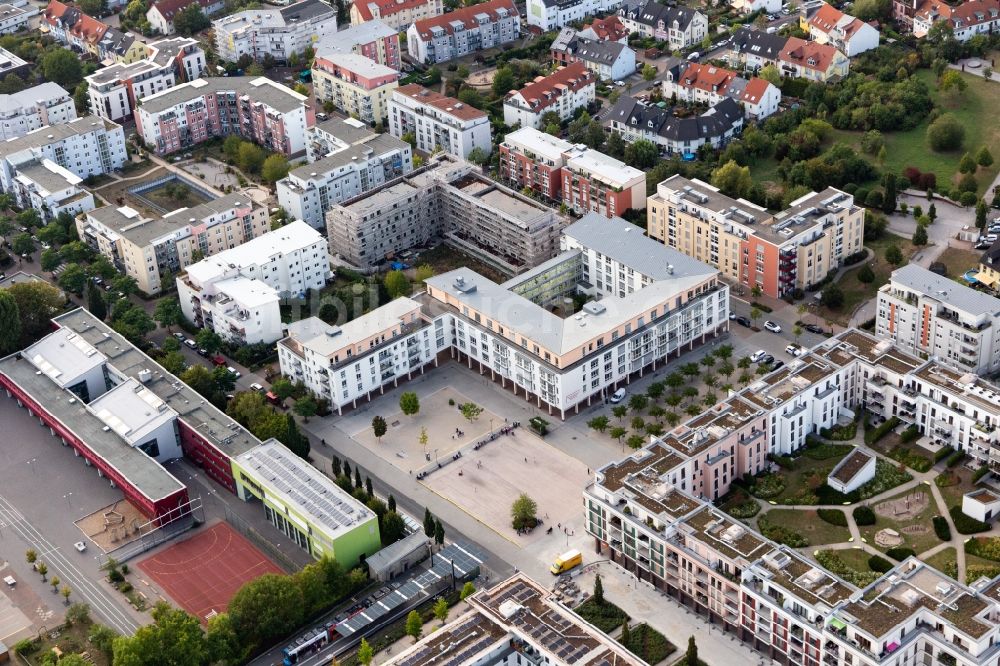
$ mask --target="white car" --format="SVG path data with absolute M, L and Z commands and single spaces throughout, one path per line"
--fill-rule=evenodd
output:
M 260 384 L 255 382 L 251 384 L 249 388 L 250 388 L 251 391 L 262 392 L 264 391 L 264 387 Z
M 197 349 L 197 343 L 192 339 L 185 339 L 184 342 L 185 345 L 192 349 Z
M 775 333 L 780 333 L 782 329 L 780 325 L 770 320 L 764 321 L 764 328 L 769 331 Z
M 625 398 L 626 394 L 626 390 L 624 388 L 620 388 L 611 396 L 610 401 L 613 404 L 617 404 L 621 402 Z
M 241 377 L 241 372 L 236 369 L 232 366 L 228 366 L 227 368 L 230 373 L 237 379 Z
M 75 549 L 79 552 L 85 552 L 85 551 L 87 547 L 85 542 L 83 541 L 79 541 L 75 543 L 74 544 Z
M 751 362 L 756 363 L 758 362 L 768 354 L 765 350 L 757 350 L 750 358 Z
M 795 357 L 800 356 L 804 351 L 802 348 L 795 344 L 790 344 L 785 348 L 785 352 Z
M 622 80 L 618 80 L 614 82 L 614 85 L 618 87 L 625 87 L 626 83 Z

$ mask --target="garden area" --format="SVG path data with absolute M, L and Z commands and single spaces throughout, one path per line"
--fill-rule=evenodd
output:
M 648 664 L 655 666 L 666 659 L 678 649 L 660 633 L 645 623 L 634 627 L 624 626 L 618 641 L 627 649 Z
M 850 530 L 846 527 L 847 521 L 842 511 L 834 510 L 835 514 L 840 514 L 840 520 L 833 516 L 834 521 L 841 524 L 833 524 L 818 515 L 816 510 L 773 509 L 760 516 L 757 522 L 762 533 L 769 538 L 793 547 L 802 547 L 847 542 L 850 538 Z M 786 539 L 789 534 L 794 535 L 790 542 Z
M 925 485 L 917 487 L 874 504 L 871 507 L 875 515 L 875 524 L 859 526 L 862 536 L 868 544 L 884 552 L 897 548 L 908 548 L 919 554 L 941 543 L 932 526 L 932 520 L 939 512 L 930 490 Z
M 964 286 L 970 286 L 962 279 L 962 275 L 971 268 L 977 268 L 982 255 L 982 251 L 967 250 L 954 247 L 947 247 L 938 258 L 937 262 L 942 263 L 945 268 L 945 276 L 955 280 Z
M 23 640 L 11 647 L 22 660 L 31 666 L 52 666 L 76 655 L 80 656 L 80 663 L 86 663 L 95 666 L 109 666 L 112 662 L 112 642 L 118 634 L 113 630 L 92 620 L 87 604 L 75 603 L 67 610 L 65 623 L 42 634 L 39 638 Z

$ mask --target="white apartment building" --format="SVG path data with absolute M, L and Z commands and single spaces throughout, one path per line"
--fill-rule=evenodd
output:
M 911 354 L 934 358 L 965 372 L 987 375 L 1000 370 L 1000 299 L 958 283 L 914 264 L 910 264 L 893 271 L 889 283 L 879 289 L 877 302 L 876 333 Z
M 558 29 L 570 23 L 583 20 L 588 17 L 615 12 L 622 4 L 622 0 L 528 0 L 526 7 L 526 20 L 529 25 L 537 26 L 543 31 L 549 31 Z
M 217 51 L 220 58 L 234 63 L 244 55 L 249 55 L 254 61 L 261 62 L 268 54 L 278 62 L 285 63 L 294 54 L 300 54 L 320 40 L 335 34 L 337 30 L 337 13 L 335 8 L 320 0 L 304 0 L 280 9 L 275 8 L 247 10 L 213 21 Z
M 74 102 L 70 94 L 58 84 L 51 82 L 46 82 L 16 93 L 0 95 L 0 140 L 5 140 L 21 136 L 45 126 L 62 124 L 78 118 Z
M 492 132 L 487 113 L 469 106 L 455 99 L 427 89 L 417 84 L 409 84 L 394 90 L 389 105 L 389 132 L 398 139 L 409 132 L 415 136 L 417 149 L 430 154 L 440 147 L 445 153 L 465 159 L 474 148 L 481 148 L 488 156 L 492 151 Z
M 407 50 L 411 57 L 424 64 L 440 63 L 517 40 L 520 36 L 520 17 L 513 0 L 488 0 L 483 3 L 472 6 L 465 6 L 439 16 L 417 21 L 407 29 Z
M 10 4 L 0 4 L 0 34 L 12 34 L 27 28 L 31 17 L 38 11 L 31 12 L 24 8 L 16 7 Z
M 33 159 L 15 166 L 14 186 L 12 191 L 16 204 L 22 209 L 31 208 L 39 211 L 44 223 L 65 212 L 75 217 L 79 213 L 93 209 L 95 205 L 93 195 L 81 186 L 82 179 L 69 171 L 48 159 Z
M 267 209 L 257 205 L 247 196 L 237 193 L 220 197 L 208 203 L 172 211 L 160 217 L 148 218 L 131 208 L 108 206 L 95 209 L 77 218 L 76 226 L 80 239 L 107 258 L 121 271 L 136 279 L 139 289 L 146 294 L 155 295 L 173 282 L 174 276 L 201 257 L 209 257 L 225 250 L 232 249 L 270 231 Z
M 404 375 L 408 377 L 445 352 L 525 396 L 530 401 L 560 417 L 611 394 L 616 388 L 728 329 L 728 288 L 718 280 L 718 271 L 650 240 L 629 222 L 592 213 L 562 231 L 561 254 L 500 285 L 464 267 L 426 280 L 426 292 L 411 299 L 399 299 L 337 329 L 312 320 L 289 326 L 289 337 L 278 344 L 282 373 L 305 382 L 310 389 L 339 408 L 367 398 Z M 550 310 L 551 306 L 580 291 L 593 298 L 580 312 L 564 319 Z
M 996 465 L 994 449 L 998 422 L 998 389 L 967 373 L 963 375 L 937 363 L 912 356 L 867 333 L 851 329 L 825 341 L 780 370 L 771 373 L 626 458 L 600 468 L 583 494 L 585 524 L 600 557 L 607 557 L 765 657 L 778 663 L 834 666 L 993 665 L 1000 633 L 1000 577 L 964 585 L 913 558 L 859 585 L 844 580 L 793 549 L 777 545 L 709 503 L 727 492 L 733 479 L 767 469 L 766 455 L 789 451 L 786 424 L 795 426 L 791 449 L 804 444 L 799 431 L 815 432 L 827 422 L 853 417 L 858 409 L 869 409 L 878 419 L 895 416 L 918 425 L 924 435 L 968 451 L 978 464 Z M 864 455 L 853 460 L 845 478 L 864 473 L 870 462 Z
M 85 202 L 86 198 L 75 199 L 78 193 L 66 194 L 68 186 L 77 184 L 67 182 L 62 171 L 52 172 L 51 168 L 54 164 L 80 180 L 92 175 L 101 175 L 121 168 L 127 160 L 124 131 L 120 125 L 91 115 L 55 125 L 40 128 L 19 137 L 0 142 L 0 191 L 15 194 L 20 191 L 25 193 L 24 202 L 42 200 L 28 194 L 17 181 L 22 167 L 27 169 L 41 161 L 50 162 L 43 169 L 55 175 L 47 176 L 36 168 L 33 172 L 48 183 L 35 190 L 44 199 L 52 195 L 69 206 L 75 202 Z M 46 220 L 52 216 L 43 209 L 38 209 Z M 41 195 L 41 191 L 47 191 L 49 195 Z
M 413 170 L 411 145 L 392 136 L 370 132 L 367 138 L 335 151 L 315 161 L 292 170 L 287 177 L 277 182 L 276 186 L 279 205 L 294 219 L 302 220 L 314 228 L 325 228 L 325 215 L 334 205 L 383 186 L 390 181 L 406 174 Z
M 131 120 L 138 101 L 144 98 L 172 88 L 179 82 L 196 80 L 204 73 L 206 66 L 206 55 L 195 39 L 179 37 L 157 41 L 149 45 L 150 57 L 129 64 L 115 63 L 101 69 L 86 78 L 91 111 L 96 115 L 114 121 Z
M 545 77 L 540 76 L 520 90 L 509 92 L 504 100 L 504 123 L 512 127 L 528 127 L 541 130 L 541 118 L 548 112 L 555 112 L 562 121 L 570 119 L 578 108 L 587 108 L 596 98 L 596 76 L 583 62 L 577 61 L 559 68 L 550 75 Z
M 183 275 L 177 277 L 178 298 L 186 318 L 197 325 L 211 329 L 225 339 L 243 344 L 270 343 L 282 338 L 282 325 L 279 304 L 279 298 L 301 296 L 309 289 L 321 289 L 332 276 L 324 237 L 302 221 L 296 221 L 188 266 Z

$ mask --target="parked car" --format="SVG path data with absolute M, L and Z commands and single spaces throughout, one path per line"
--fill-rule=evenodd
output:
M 755 363 L 760 362 L 761 359 L 767 356 L 767 352 L 763 350 L 759 350 L 750 356 L 751 362 Z
M 825 332 L 823 328 L 815 324 L 807 324 L 803 327 L 808 331 L 817 334 L 824 334 Z
M 786 353 L 796 357 L 800 356 L 804 351 L 801 347 L 796 344 L 789 344 L 785 349 Z
M 735 320 L 737 316 L 735 312 L 730 311 L 729 315 L 729 319 L 731 320 Z
M 258 392 L 262 392 L 264 391 L 264 387 L 260 384 L 255 382 L 250 385 L 250 390 Z
M 773 355 L 768 353 L 764 353 L 766 354 L 758 361 L 762 365 L 768 365 L 773 364 L 775 360 Z
M 232 366 L 228 366 L 227 369 L 230 373 L 236 377 L 237 379 L 241 377 L 241 372 L 236 369 Z
M 764 323 L 764 328 L 769 331 L 775 333 L 780 333 L 782 329 L 780 325 L 770 320 L 766 320 Z
M 744 316 L 738 316 L 735 321 L 742 326 L 747 327 L 751 327 L 751 323 L 750 319 Z
M 696 51 L 688 55 L 687 60 L 690 61 L 695 61 L 701 56 L 700 52 Z
M 190 339 L 189 338 L 184 340 L 184 344 L 190 348 L 193 349 L 197 349 L 197 344 L 194 339 Z
M 613 404 L 617 404 L 621 402 L 625 398 L 626 394 L 626 390 L 624 388 L 620 388 L 611 396 L 610 401 Z
M 781 360 L 778 360 L 771 365 L 771 370 L 774 371 L 784 367 L 785 363 L 785 362 Z
M 171 335 L 173 335 L 173 337 L 181 341 L 185 340 L 185 334 L 182 332 L 175 332 Z
M 205 357 L 207 358 L 209 354 L 207 349 L 202 348 L 198 348 L 197 352 L 200 356 Z

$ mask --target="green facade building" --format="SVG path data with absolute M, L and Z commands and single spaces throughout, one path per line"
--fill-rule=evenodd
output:
M 345 492 L 331 480 L 276 440 L 272 439 L 231 460 L 237 495 L 245 501 L 261 503 L 268 521 L 302 548 L 317 558 L 327 555 L 348 569 L 357 565 L 362 555 L 371 555 L 381 548 L 377 516 L 366 506 Z

